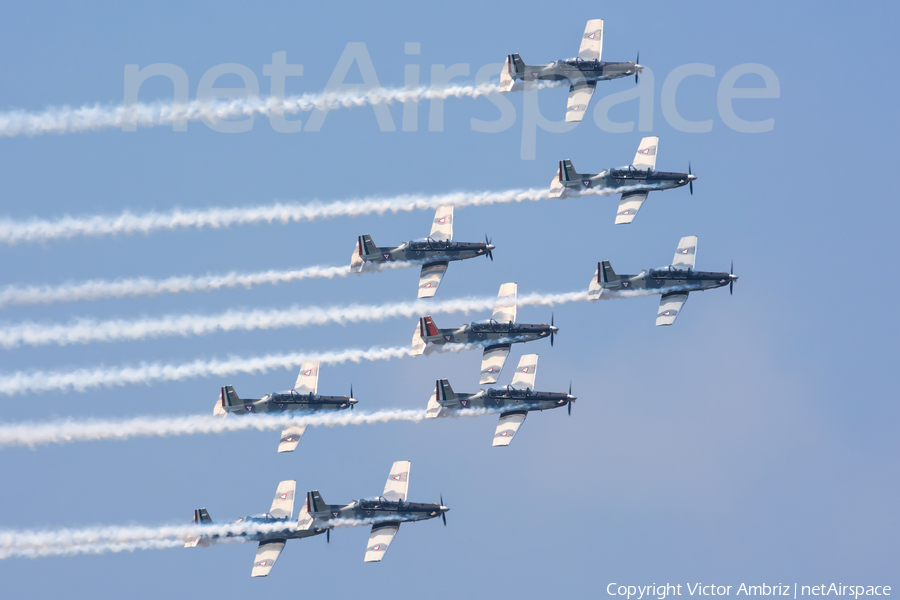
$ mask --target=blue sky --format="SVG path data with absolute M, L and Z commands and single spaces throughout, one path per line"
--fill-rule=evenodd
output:
M 579 400 L 573 410 L 531 415 L 509 449 L 490 448 L 494 418 L 310 430 L 294 455 L 276 455 L 274 431 L 0 450 L 0 530 L 183 522 L 201 505 L 223 521 L 266 510 L 279 479 L 293 479 L 335 503 L 379 493 L 392 461 L 412 460 L 410 499 L 448 503 L 448 528 L 434 521 L 403 526 L 383 564 L 363 564 L 365 528 L 289 543 L 271 577 L 251 581 L 252 545 L 0 562 L 3 598 L 218 596 L 257 593 L 408 598 L 510 595 L 521 598 L 605 594 L 606 585 L 686 582 L 897 585 L 897 391 L 888 375 L 898 351 L 894 312 L 897 209 L 889 182 L 896 161 L 895 6 L 882 1 L 843 7 L 781 3 L 519 4 L 514 7 L 458 2 L 451 5 L 289 4 L 9 6 L 0 25 L 0 111 L 122 102 L 124 64 L 173 63 L 186 70 L 193 98 L 202 73 L 221 62 L 247 65 L 269 91 L 261 68 L 280 50 L 305 73 L 288 82 L 288 94 L 322 91 L 347 42 L 365 41 L 382 85 L 401 87 L 405 64 L 419 64 L 425 84 L 432 64 L 469 63 L 473 71 L 514 51 L 533 64 L 574 55 L 586 19 L 605 18 L 605 60 L 642 60 L 655 74 L 653 135 L 660 135 L 659 170 L 694 169 L 696 189 L 653 193 L 632 226 L 614 227 L 614 196 L 459 209 L 454 237 L 468 242 L 492 235 L 496 258 L 451 265 L 438 298 L 493 295 L 502 282 L 517 281 L 520 293 L 584 290 L 599 259 L 626 273 L 667 264 L 681 235 L 699 235 L 698 269 L 724 270 L 735 260 L 736 290 L 693 294 L 673 328 L 654 328 L 656 297 L 554 308 L 560 334 L 553 349 L 543 341 L 524 347 L 541 355 L 538 388 L 563 391 L 571 380 Z M 401 105 L 389 108 L 399 131 L 380 132 L 371 107 L 332 112 L 320 132 L 279 134 L 261 117 L 249 133 L 224 135 L 193 121 L 184 134 L 167 127 L 0 139 L 0 216 L 16 219 L 218 206 L 546 186 L 558 160 L 568 158 L 585 171 L 628 164 L 643 133 L 606 134 L 589 119 L 567 134 L 538 133 L 535 160 L 521 160 L 522 97 L 516 96 L 516 125 L 496 135 L 471 131 L 470 119 L 496 120 L 498 110 L 486 99 L 446 100 L 444 132 L 428 132 L 428 103 L 420 105 L 417 132 L 400 132 Z M 0 285 L 215 273 L 346 264 L 355 236 L 366 232 L 383 245 L 427 234 L 430 213 L 401 214 L 0 246 Z M 0 372 L 84 367 L 409 343 L 412 321 L 392 318 L 382 323 L 232 333 L 137 342 L 2 350 Z M 398 270 L 373 276 L 201 293 L 3 309 L 3 323 L 218 312 L 226 309 L 411 300 L 416 274 Z M 249 396 L 289 388 L 297 373 L 285 371 L 61 394 L 36 393 L 4 398 L 4 420 L 206 414 L 224 383 Z M 458 391 L 476 389 L 479 355 L 466 354 L 322 367 L 320 393 L 346 394 L 351 381 L 362 408 L 423 408 L 436 378 L 447 377 Z M 734 101 L 743 119 L 776 119 L 772 132 L 746 135 L 727 128 L 717 113 L 716 90 L 724 72 L 742 63 L 762 63 L 779 76 L 779 99 Z M 673 69 L 687 63 L 711 64 L 717 76 L 687 78 L 678 92 L 678 110 L 689 120 L 713 119 L 711 133 L 685 134 L 668 125 L 659 107 L 662 82 Z M 541 91 L 540 108 L 547 119 L 562 119 L 566 91 Z M 171 85 L 151 80 L 141 90 L 142 101 L 171 99 Z M 549 321 L 551 309 L 519 309 L 522 322 Z M 595 99 L 635 85 L 627 79 L 600 84 Z M 636 101 L 609 113 L 617 121 L 637 120 Z M 445 315 L 437 324 L 447 326 L 488 315 Z M 403 55 L 407 41 L 422 42 L 419 57 Z

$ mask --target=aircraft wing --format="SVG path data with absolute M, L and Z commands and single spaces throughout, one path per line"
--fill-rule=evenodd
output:
M 486 347 L 484 350 L 481 368 L 480 384 L 487 384 L 496 383 L 511 349 L 511 344 L 503 344 Z
M 294 501 L 294 495 L 296 487 L 296 480 L 286 480 L 280 482 L 277 488 L 269 513 L 276 518 L 291 518 L 293 513 Z
M 659 310 L 656 322 L 656 326 L 671 325 L 674 323 L 677 316 L 688 298 L 688 292 L 676 292 L 667 294 L 661 297 Z
M 673 268 L 685 270 L 693 270 L 695 265 L 697 244 L 698 240 L 697 236 L 687 236 L 681 238 L 675 253 L 672 264 Z
M 399 500 L 406 501 L 409 482 L 409 474 L 411 463 L 408 461 L 398 461 L 393 464 L 383 492 L 383 496 L 386 500 L 395 501 Z
M 658 144 L 658 136 L 650 136 L 642 139 L 632 164 L 635 169 L 644 170 L 651 169 L 655 170 Z
M 498 294 L 497 302 L 492 315 L 493 320 L 499 323 L 506 323 L 515 322 L 517 310 L 516 304 L 517 288 L 517 284 L 513 282 L 511 283 L 505 283 L 501 285 Z
M 295 450 L 306 430 L 307 426 L 303 425 L 301 426 L 290 426 L 283 429 L 278 448 L 278 453 L 291 452 Z
M 603 33 L 603 19 L 595 19 L 587 21 L 577 57 L 587 60 L 600 60 L 602 55 Z
M 521 390 L 529 389 L 534 391 L 534 387 L 538 358 L 538 354 L 528 354 L 521 357 L 510 385 L 514 388 Z
M 527 416 L 527 411 L 522 410 L 516 411 L 502 412 L 494 436 L 492 446 L 508 446 Z
M 437 241 L 451 241 L 453 232 L 453 205 L 448 206 L 442 206 L 437 209 L 436 212 L 430 234 L 431 238 Z
M 317 393 L 317 388 L 319 373 L 319 361 L 312 360 L 303 362 L 293 389 L 302 394 Z
M 640 209 L 643 203 L 647 199 L 648 192 L 635 192 L 622 194 L 619 205 L 619 209 L 615 220 L 615 224 L 626 224 L 631 223 Z
M 445 261 L 426 264 L 422 266 L 419 283 L 418 298 L 429 298 L 434 296 L 448 267 L 449 263 Z
M 570 86 L 567 105 L 567 109 L 565 122 L 581 122 L 586 111 L 595 88 L 595 84 L 581 81 L 576 85 Z
M 251 574 L 252 577 L 266 577 L 270 572 L 285 546 L 286 540 L 272 540 L 270 541 L 260 542 L 257 551 L 253 568 Z
M 366 551 L 364 562 L 378 562 L 382 560 L 384 555 L 398 531 L 400 524 L 399 522 L 386 522 L 384 523 L 377 523 L 372 526 Z

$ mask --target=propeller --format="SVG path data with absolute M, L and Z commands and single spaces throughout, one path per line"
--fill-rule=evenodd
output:
M 554 326 L 554 315 L 555 314 L 551 313 L 551 334 L 550 338 L 551 342 L 551 346 L 555 345 L 554 344 L 555 338 L 555 331 L 553 330 Z
M 692 176 L 690 160 L 689 163 L 689 186 L 690 194 L 693 195 L 693 181 L 694 180 L 690 179 L 690 174 Z
M 486 256 L 492 261 L 493 261 L 492 250 L 491 245 L 491 241 L 488 237 L 487 232 L 485 235 L 485 242 L 488 248 Z
M 353 399 L 353 387 L 351 382 L 350 391 L 350 398 Z M 352 402 L 350 405 L 350 409 L 353 410 L 354 405 Z
M 326 529 L 326 537 L 327 543 L 331 544 L 330 543 L 330 530 L 332 529 L 328 528 L 330 529 Z
M 733 295 L 733 285 L 734 281 L 733 274 L 733 259 L 731 263 L 731 268 L 730 275 L 732 276 L 730 280 L 729 286 L 730 290 L 730 295 Z
M 444 526 L 446 526 L 447 525 L 446 514 L 443 510 L 441 514 Z M 440 498 L 440 504 L 442 508 L 444 505 L 442 495 L 441 493 Z
M 635 83 L 638 84 L 638 80 L 639 72 L 636 68 L 635 73 Z M 635 62 L 635 66 L 640 64 L 639 57 L 639 52 L 638 50 L 637 57 L 637 58 Z
M 572 408 L 572 402 L 573 401 L 569 400 L 567 408 L 568 410 L 568 415 L 571 416 Z M 572 383 L 570 380 L 570 383 L 568 395 L 571 396 L 572 394 Z

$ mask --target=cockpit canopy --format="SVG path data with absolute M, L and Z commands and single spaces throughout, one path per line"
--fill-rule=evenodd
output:
M 451 249 L 457 247 L 457 242 L 452 241 L 435 240 L 430 237 L 425 238 L 421 238 L 410 241 L 408 244 L 409 249 L 414 250 L 442 250 Z
M 254 514 L 256 515 L 246 516 L 238 519 L 237 523 L 246 522 L 272 522 L 286 520 L 284 519 L 277 518 L 269 513 Z
M 667 266 L 656 269 L 651 269 L 648 275 L 652 278 L 664 278 L 668 279 L 675 278 L 677 279 L 682 278 L 686 278 L 694 272 L 690 269 L 678 269 L 671 266 Z
M 405 503 L 402 501 L 393 501 L 385 499 L 383 496 L 382 496 L 359 499 L 358 504 L 361 509 L 378 510 L 401 510 Z

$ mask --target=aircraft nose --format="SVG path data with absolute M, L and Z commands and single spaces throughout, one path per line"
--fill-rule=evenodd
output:
M 739 279 L 739 277 L 732 274 L 730 274 L 729 277 L 731 281 L 735 281 Z
M 556 326 L 551 326 L 548 330 L 552 333 L 557 333 L 559 330 L 559 328 L 554 327 Z
M 495 249 L 495 246 L 491 244 L 487 244 L 486 249 L 489 251 L 493 251 L 491 250 Z
M 350 404 L 353 405 L 357 404 L 358 402 L 359 401 L 353 398 L 350 398 L 349 401 Z
M 689 180 L 687 181 L 693 181 L 697 179 L 697 176 L 695 176 L 691 174 L 689 174 L 687 179 Z
M 577 397 L 570 394 L 567 394 L 567 399 L 568 401 L 572 401 L 577 400 Z
M 449 511 L 450 509 L 451 508 L 441 505 L 439 509 L 442 513 L 445 513 Z

